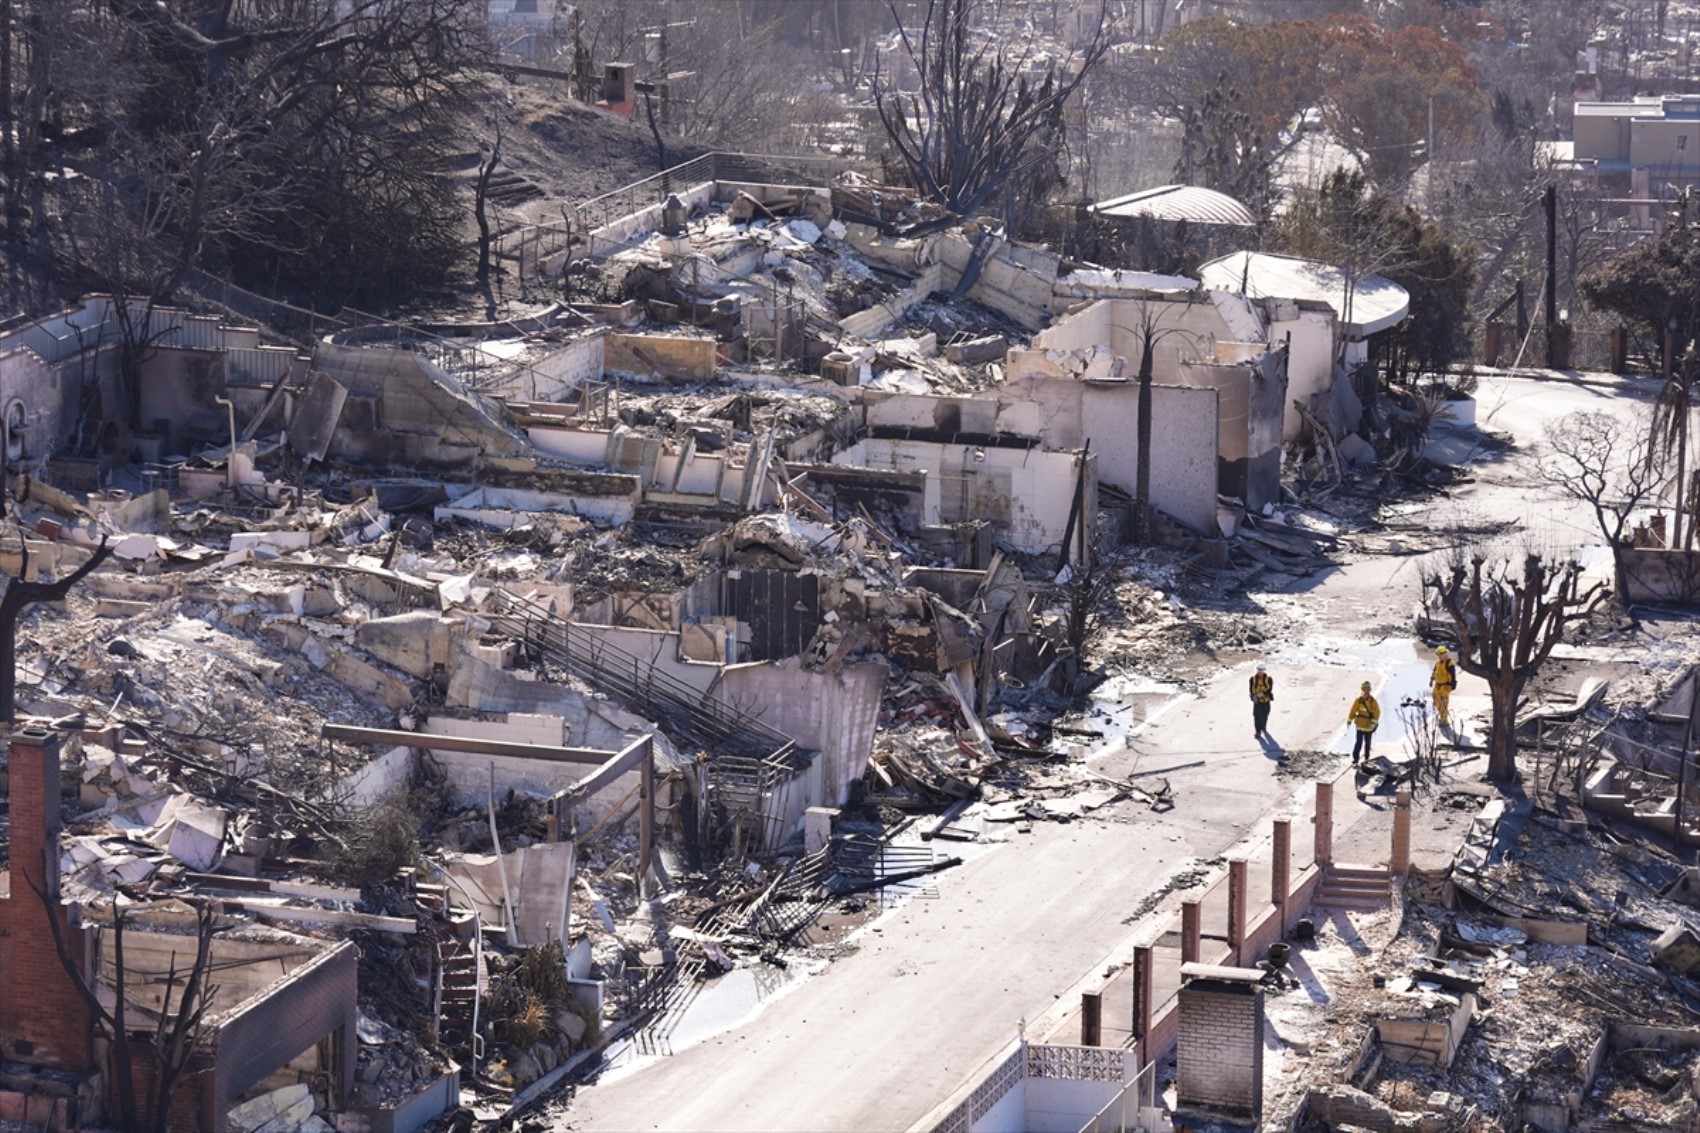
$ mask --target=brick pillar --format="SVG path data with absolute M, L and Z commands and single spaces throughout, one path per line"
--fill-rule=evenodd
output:
M 87 1008 L 54 942 L 54 928 L 64 941 L 70 967 L 86 975 L 89 967 L 86 931 L 70 927 L 65 908 L 59 902 L 60 736 L 41 729 L 20 729 L 7 738 L 10 827 L 9 894 L 0 906 L 0 1058 L 77 1073 L 93 1068 L 92 1027 Z
M 1332 863 L 1333 783 L 1319 780 L 1316 784 L 1314 827 L 1315 849 L 1314 856 L 1317 866 L 1324 866 Z
M 1282 911 L 1282 932 L 1286 932 L 1285 913 L 1291 890 L 1291 818 L 1281 817 L 1273 820 L 1271 878 L 1271 903 Z
M 1182 902 L 1181 957 L 1183 963 L 1195 963 L 1200 961 L 1201 938 L 1201 903 L 1197 899 Z
M 58 836 L 61 828 L 60 736 L 40 729 L 26 729 L 13 733 L 7 745 L 9 777 L 11 870 L 22 873 L 22 878 L 14 876 L 13 897 L 32 896 L 38 889 L 48 901 L 57 901 L 60 892 Z
M 1402 879 L 1409 870 L 1411 855 L 1411 792 L 1408 787 L 1397 790 L 1394 806 L 1390 871 L 1394 878 Z
M 1248 892 L 1248 862 L 1243 856 L 1229 860 L 1228 887 L 1228 919 L 1227 932 L 1229 949 L 1235 964 L 1243 961 L 1241 951 L 1244 944 L 1247 926 Z
M 1179 1024 L 1176 1049 L 1177 1092 L 1179 1104 L 1207 1106 L 1260 1121 L 1262 1113 L 1262 1061 L 1265 1026 L 1263 989 L 1252 983 L 1193 978 L 1179 993 Z
M 1143 945 L 1136 948 L 1134 953 L 1133 1018 L 1132 1024 L 1135 1036 L 1140 1039 L 1146 1039 L 1151 1033 L 1154 1011 L 1155 950 L 1152 945 Z

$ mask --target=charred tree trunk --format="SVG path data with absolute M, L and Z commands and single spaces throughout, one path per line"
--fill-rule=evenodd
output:
M 1492 782 L 1509 783 L 1517 779 L 1516 760 L 1516 706 L 1521 695 L 1522 681 L 1498 681 L 1490 684 L 1491 716 L 1489 734 L 1489 761 L 1487 776 Z
M 1152 390 L 1155 335 L 1148 330 L 1144 335 L 1138 377 L 1137 420 L 1137 444 L 1138 448 L 1134 510 L 1134 544 L 1141 546 L 1149 545 L 1152 538 L 1152 521 L 1150 500 L 1152 415 Z
M 486 320 L 494 321 L 497 315 L 497 308 L 491 286 L 492 264 L 492 234 L 489 216 L 489 187 L 495 170 L 500 160 L 501 136 L 497 135 L 488 158 L 481 164 L 475 186 L 474 215 L 479 230 L 476 278 L 477 287 L 485 300 Z
M 17 624 L 24 611 L 32 604 L 62 600 L 75 585 L 99 566 L 110 554 L 110 546 L 104 540 L 85 564 L 63 579 L 52 583 L 24 582 L 28 560 L 27 542 L 20 534 L 22 557 L 18 577 L 11 580 L 0 600 L 0 718 L 9 723 L 15 722 L 16 658 Z

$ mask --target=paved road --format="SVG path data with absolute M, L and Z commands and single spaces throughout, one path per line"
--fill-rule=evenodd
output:
M 1019 1020 L 1036 1018 L 1132 933 L 1124 918 L 1181 863 L 1217 857 L 1239 841 L 1285 797 L 1271 757 L 1252 742 L 1243 668 L 1222 674 L 1203 694 L 1162 711 L 1137 739 L 1136 752 L 1106 755 L 1100 766 L 1109 773 L 1191 764 L 1168 775 L 1180 798 L 1175 811 L 1159 816 L 1130 801 L 1070 825 L 1043 823 L 938 878 L 939 900 L 911 902 L 859 938 L 861 950 L 767 1007 L 754 1021 L 632 1074 L 582 1090 L 559 1128 L 578 1130 L 902 1130 L 929 1111 L 991 1053 L 1014 1036 Z M 1288 747 L 1327 748 L 1337 736 L 1351 692 L 1369 669 L 1318 664 L 1282 675 L 1273 732 Z

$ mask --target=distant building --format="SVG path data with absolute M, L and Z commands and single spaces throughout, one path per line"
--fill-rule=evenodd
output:
M 1628 102 L 1579 101 L 1575 103 L 1572 158 L 1579 164 L 1592 163 L 1602 176 L 1628 178 L 1634 171 L 1645 170 L 1653 178 L 1682 181 L 1700 179 L 1700 95 L 1639 96 Z

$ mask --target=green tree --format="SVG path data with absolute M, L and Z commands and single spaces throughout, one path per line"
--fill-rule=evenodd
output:
M 1691 340 L 1700 332 L 1700 226 L 1690 223 L 1683 208 L 1656 240 L 1644 241 L 1578 281 L 1581 293 L 1590 304 L 1648 332 L 1658 344 L 1669 330 L 1680 344 Z
M 1371 190 L 1363 173 L 1335 170 L 1314 193 L 1302 194 L 1284 217 L 1278 238 L 1289 253 L 1339 266 L 1347 274 L 1349 291 L 1365 276 L 1377 273 L 1403 286 L 1410 295 L 1410 317 L 1388 335 L 1386 365 L 1389 375 L 1398 380 L 1441 371 L 1467 355 L 1471 347 L 1472 318 L 1468 307 L 1475 280 L 1473 249 L 1454 245 L 1447 232 L 1383 190 Z

